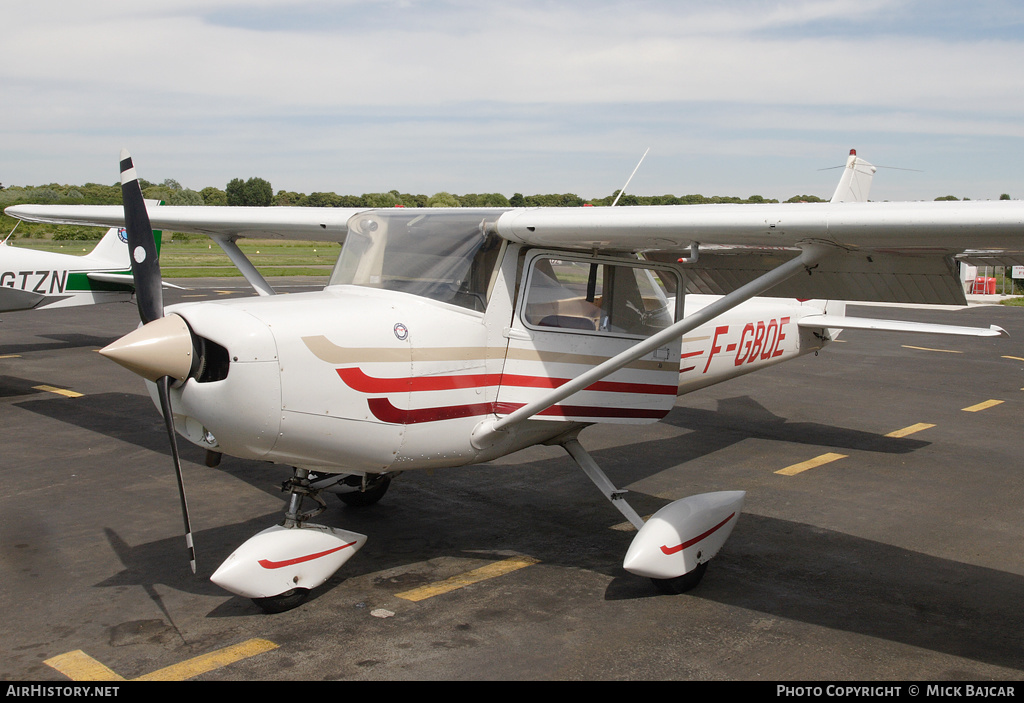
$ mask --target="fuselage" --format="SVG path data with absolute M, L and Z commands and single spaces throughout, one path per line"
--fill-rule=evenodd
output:
M 63 307 L 130 300 L 133 292 L 128 266 L 127 249 L 122 243 L 124 261 L 118 261 L 29 249 L 2 244 L 0 248 L 0 312 L 47 307 Z M 126 276 L 123 283 L 89 277 L 90 273 L 120 274 Z
M 672 409 L 679 395 L 820 349 L 827 339 L 796 326 L 801 316 L 822 313 L 822 302 L 754 298 L 521 423 L 484 448 L 475 447 L 470 437 L 477 424 L 512 412 L 707 303 L 713 296 L 677 296 L 685 270 L 635 259 L 611 259 L 503 243 L 467 252 L 465 269 L 442 272 L 443 262 L 434 262 L 424 280 L 413 281 L 410 273 L 382 283 L 380 261 L 387 259 L 374 242 L 363 242 L 359 259 L 343 255 L 330 285 L 318 292 L 177 305 L 166 311 L 181 316 L 214 353 L 205 371 L 171 391 L 177 430 L 197 445 L 230 455 L 340 473 L 376 473 L 469 464 L 489 460 L 596 422 L 643 423 L 659 421 Z M 423 270 L 424 262 L 410 257 L 410 269 Z

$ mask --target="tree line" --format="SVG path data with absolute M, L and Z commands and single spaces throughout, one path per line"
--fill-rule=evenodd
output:
M 501 193 L 459 194 L 439 192 L 432 195 L 403 193 L 393 190 L 386 192 L 340 195 L 333 192 L 314 192 L 309 194 L 282 190 L 274 191 L 270 183 L 263 178 L 253 177 L 245 180 L 238 178 L 232 179 L 225 188 L 207 187 L 197 191 L 182 187 L 175 179 L 166 179 L 161 184 L 139 179 L 145 198 L 162 200 L 166 205 L 350 207 L 555 207 L 610 206 L 620 194 L 618 190 L 605 197 L 586 199 L 573 193 L 524 195 L 516 192 L 510 198 Z M 51 184 L 43 186 L 0 186 L 0 207 L 21 203 L 96 204 L 121 204 L 121 184 L 109 185 L 89 183 L 79 186 Z M 755 195 L 744 198 L 733 196 L 676 195 L 644 196 L 625 194 L 618 199 L 618 205 L 664 205 L 710 203 L 769 203 L 780 201 Z M 801 195 L 792 197 L 789 201 L 821 201 L 817 196 Z
M 573 193 L 524 195 L 516 192 L 510 198 L 500 193 L 467 194 L 463 195 L 441 192 L 431 195 L 402 193 L 396 190 L 358 195 L 341 195 L 331 192 L 315 192 L 308 194 L 282 190 L 275 192 L 267 180 L 257 177 L 234 178 L 223 188 L 207 187 L 197 191 L 183 187 L 174 178 L 157 183 L 139 179 L 145 198 L 163 201 L 166 205 L 225 206 L 276 206 L 378 208 L 403 207 L 558 207 L 611 206 L 618 196 L 618 206 L 667 205 L 729 203 L 779 203 L 778 199 L 768 199 L 758 195 L 742 198 L 734 196 L 675 195 L 643 196 L 615 192 L 600 198 L 585 199 Z M 51 184 L 40 186 L 0 186 L 0 207 L 23 203 L 58 204 L 121 205 L 121 184 L 107 185 L 88 183 L 78 186 Z M 55 239 L 99 239 L 103 231 L 89 227 L 22 224 L 18 228 L 21 237 L 50 236 Z M 800 194 L 790 198 L 785 202 L 824 202 L 819 196 Z M 5 215 L 1 220 L 7 232 L 16 222 Z M 959 200 L 955 196 L 947 195 L 935 200 Z M 1010 199 L 1009 194 L 1002 194 L 999 199 Z

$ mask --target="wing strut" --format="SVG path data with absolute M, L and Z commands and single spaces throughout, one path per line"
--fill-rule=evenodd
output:
M 771 270 L 690 316 L 686 316 L 681 320 L 564 384 L 538 399 L 499 419 L 482 421 L 472 432 L 472 444 L 478 448 L 490 446 L 498 437 L 498 433 L 533 416 L 631 363 L 670 341 L 687 333 L 744 302 L 763 293 L 783 281 L 805 270 L 810 270 L 833 250 L 830 246 L 818 244 L 804 246 L 799 256 Z
M 260 296 L 272 295 L 276 293 L 270 285 L 248 259 L 236 244 L 236 239 L 232 237 L 211 234 L 210 236 L 224 251 L 230 259 Z

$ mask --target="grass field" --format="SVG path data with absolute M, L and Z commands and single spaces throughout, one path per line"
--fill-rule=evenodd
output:
M 265 277 L 288 276 L 325 276 L 329 274 L 340 252 L 340 245 L 334 242 L 282 241 L 276 240 L 238 240 L 239 247 Z M 240 273 L 222 250 L 208 239 L 195 237 L 185 240 L 164 242 L 161 251 L 161 273 L 166 278 L 218 277 L 241 277 Z M 12 242 L 15 246 L 69 254 L 82 255 L 92 250 L 96 242 L 25 239 Z M 1024 296 L 1003 301 L 1005 305 L 1024 306 Z
M 310 275 L 323 276 L 329 274 L 340 252 L 340 244 L 333 242 L 282 241 L 272 240 L 239 240 L 239 247 L 264 276 L 291 276 Z M 223 251 L 206 237 L 179 241 L 166 241 L 162 244 L 160 260 L 162 275 L 167 278 L 181 278 L 219 276 L 231 277 L 242 276 Z M 24 239 L 12 242 L 15 246 L 68 254 L 83 255 L 92 250 L 96 242 Z

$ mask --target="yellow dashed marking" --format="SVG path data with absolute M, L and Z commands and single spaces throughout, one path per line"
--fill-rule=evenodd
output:
M 245 642 L 185 661 L 179 664 L 162 669 L 140 677 L 135 680 L 146 681 L 182 681 L 230 664 L 277 648 L 276 644 L 267 640 L 259 639 L 252 639 Z
M 56 394 L 71 398 L 83 397 L 83 394 L 72 391 L 67 389 L 63 389 L 47 385 L 40 385 L 32 387 L 36 390 L 53 393 Z
M 252 639 L 245 642 L 188 660 L 134 679 L 140 681 L 183 681 L 243 659 L 275 649 L 279 646 L 269 640 L 259 639 Z M 124 678 L 80 650 L 76 650 L 47 660 L 43 662 L 74 681 L 124 681 Z
M 476 583 L 512 572 L 519 569 L 539 563 L 539 560 L 530 557 L 516 556 L 475 569 L 434 584 L 395 594 L 399 598 L 415 602 L 446 593 Z
M 63 674 L 73 681 L 124 681 L 125 679 L 80 650 L 75 650 L 44 661 L 47 665 Z
M 848 456 L 836 453 L 827 453 L 814 458 L 785 468 L 777 471 L 775 473 L 783 475 L 791 476 L 847 457 Z
M 976 412 L 996 406 L 1005 402 L 1001 400 L 988 400 L 981 403 L 961 409 L 967 412 Z
M 1024 361 L 1024 357 L 1020 357 L 1004 355 L 1002 358 L 1003 358 L 1020 361 Z
M 1 359 L 20 358 L 21 355 L 15 354 L 10 354 L 8 355 L 4 355 L 0 356 L 0 360 Z
M 954 350 L 930 348 L 907 345 L 900 345 L 904 348 L 936 352 L 962 354 L 963 352 Z
M 904 437 L 929 428 L 935 427 L 935 424 L 925 423 L 918 423 L 889 433 L 884 436 L 894 438 Z

